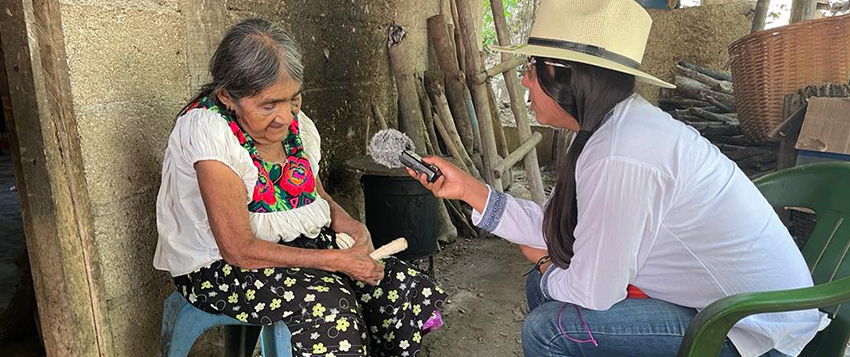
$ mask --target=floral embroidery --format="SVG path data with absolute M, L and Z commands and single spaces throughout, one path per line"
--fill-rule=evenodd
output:
M 297 115 L 289 126 L 289 132 L 282 142 L 287 158 L 286 163 L 265 162 L 260 156 L 253 139 L 240 126 L 233 115 L 228 110 L 223 110 L 216 98 L 211 96 L 202 98 L 188 107 L 186 111 L 198 108 L 203 108 L 220 114 L 227 122 L 232 133 L 237 139 L 239 143 L 249 154 L 257 170 L 258 178 L 252 194 L 252 200 L 248 205 L 249 211 L 257 213 L 284 211 L 308 205 L 316 200 L 318 196 L 314 175 L 312 168 L 305 155 L 300 133 L 300 123 Z

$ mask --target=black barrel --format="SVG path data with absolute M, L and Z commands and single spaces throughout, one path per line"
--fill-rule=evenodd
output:
M 409 261 L 429 257 L 436 253 L 438 248 L 437 239 L 437 207 L 438 201 L 432 193 L 411 177 L 395 177 L 371 175 L 362 175 L 361 180 L 365 198 L 365 211 L 366 225 L 372 236 L 374 246 L 378 248 L 401 236 L 408 240 L 408 249 L 395 255 L 400 259 Z

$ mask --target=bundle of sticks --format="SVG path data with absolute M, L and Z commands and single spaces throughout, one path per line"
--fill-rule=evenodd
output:
M 732 79 L 730 74 L 681 61 L 677 65 L 677 72 L 674 83 L 678 87 L 673 90 L 663 90 L 658 106 L 674 118 L 695 128 L 731 159 L 750 177 L 756 177 L 775 170 L 778 157 L 779 146 L 773 143 L 762 143 L 749 140 L 742 133 L 736 111 L 734 93 L 732 87 Z

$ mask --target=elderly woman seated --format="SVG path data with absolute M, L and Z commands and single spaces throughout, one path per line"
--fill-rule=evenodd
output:
M 413 356 L 421 349 L 422 335 L 439 322 L 438 308 L 447 296 L 425 275 L 394 258 L 378 262 L 368 256 L 373 249 L 367 227 L 351 218 L 325 191 L 319 178 L 320 136 L 313 122 L 297 109 L 303 76 L 302 58 L 293 40 L 278 25 L 257 19 L 240 22 L 227 32 L 210 62 L 212 80 L 180 113 L 168 142 L 157 203 L 158 244 L 153 266 L 170 272 L 179 292 L 195 307 L 211 313 L 223 313 L 250 324 L 272 324 L 283 320 L 291 331 L 294 356 L 356 355 Z M 338 249 L 335 238 L 336 232 L 348 233 L 356 241 L 349 249 Z

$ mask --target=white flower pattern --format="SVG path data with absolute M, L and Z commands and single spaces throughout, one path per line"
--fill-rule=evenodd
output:
M 342 276 L 313 269 L 273 268 L 246 270 L 231 266 L 224 275 L 223 262 L 199 269 L 189 275 L 175 278 L 178 289 L 192 304 L 201 307 L 205 306 L 248 322 L 265 324 L 281 319 L 291 326 L 300 326 L 292 331 L 292 343 L 298 355 L 334 357 L 371 354 L 378 355 L 413 356 L 421 349 L 421 325 L 447 297 L 428 277 L 394 258 L 385 260 L 387 278 L 374 287 L 361 284 Z M 376 313 L 364 321 L 360 311 L 365 306 L 370 306 Z M 372 338 L 376 352 L 362 343 Z

